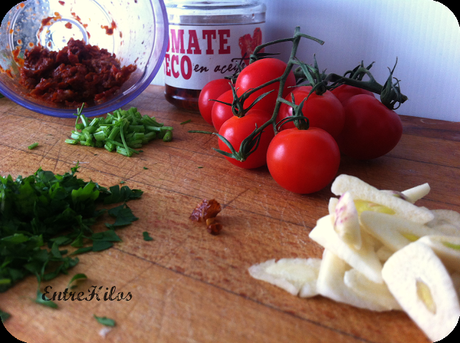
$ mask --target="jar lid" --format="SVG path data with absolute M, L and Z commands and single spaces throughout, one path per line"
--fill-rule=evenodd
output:
M 216 1 L 194 0 L 165 0 L 169 22 L 172 24 L 199 24 L 203 25 L 236 24 L 261 23 L 265 22 L 266 5 L 257 0 L 220 0 Z

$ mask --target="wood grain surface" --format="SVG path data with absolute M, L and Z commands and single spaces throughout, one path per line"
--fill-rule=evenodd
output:
M 312 195 L 297 195 L 281 189 L 271 178 L 266 168 L 244 170 L 233 166 L 211 148 L 217 147 L 217 136 L 187 132 L 191 130 L 212 130 L 199 114 L 179 111 L 164 100 L 163 87 L 151 86 L 125 109 L 135 105 L 141 113 L 156 117 L 159 121 L 174 127 L 173 142 L 152 141 L 139 155 L 129 158 L 101 149 L 64 144 L 76 120 L 41 115 L 23 108 L 5 98 L 0 100 L 0 174 L 29 176 L 39 168 L 65 174 L 79 160 L 79 177 L 107 187 L 123 182 L 130 187 L 144 190 L 143 197 L 128 204 L 139 219 L 130 226 L 116 231 L 123 240 L 107 251 L 79 255 L 80 263 L 69 272 L 41 286 L 51 286 L 53 291 L 63 291 L 74 274 L 85 273 L 88 279 L 80 283 L 77 289 L 88 294 L 93 287 L 99 289 L 100 300 L 58 301 L 58 310 L 33 303 L 38 282 L 35 277 L 27 278 L 0 296 L 0 309 L 11 314 L 4 327 L 15 337 L 26 342 L 322 342 L 429 342 L 405 313 L 397 311 L 379 313 L 356 308 L 321 297 L 301 300 L 274 286 L 251 278 L 247 270 L 251 265 L 275 258 L 300 257 L 321 257 L 323 249 L 307 237 L 317 220 L 327 214 L 327 203 L 331 196 L 330 187 Z M 354 175 L 380 189 L 402 190 L 427 182 L 431 185 L 431 193 L 417 204 L 433 209 L 460 210 L 460 124 L 402 116 L 405 134 L 395 149 L 385 156 L 371 161 L 359 162 L 343 157 L 339 172 Z M 224 207 L 219 215 L 224 230 L 217 236 L 210 235 L 203 225 L 191 222 L 188 217 L 200 200 L 214 198 Z M 104 293 L 113 287 L 119 292 L 132 294 L 131 300 L 103 300 Z M 117 325 L 107 333 L 92 315 L 111 317 Z M 142 234 L 146 230 L 154 240 L 144 242 Z M 26 148 L 36 141 L 40 145 L 31 151 Z

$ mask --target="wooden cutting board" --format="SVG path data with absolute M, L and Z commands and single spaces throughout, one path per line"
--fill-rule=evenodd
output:
M 161 122 L 174 127 L 173 142 L 155 141 L 144 147 L 140 155 L 129 158 L 100 149 L 64 144 L 76 120 L 50 117 L 29 111 L 4 98 L 0 100 L 0 173 L 27 176 L 39 168 L 63 174 L 80 161 L 79 177 L 110 187 L 121 182 L 144 191 L 142 198 L 128 204 L 140 220 L 117 232 L 123 241 L 106 251 L 81 255 L 79 264 L 68 273 L 42 285 L 53 292 L 63 292 L 74 273 L 84 273 L 89 278 L 79 284 L 77 290 L 85 293 L 86 301 L 57 301 L 59 309 L 52 309 L 33 303 L 38 281 L 33 277 L 27 278 L 0 296 L 0 309 L 12 315 L 4 325 L 13 336 L 27 342 L 373 342 L 427 342 L 426 337 L 403 312 L 375 312 L 359 309 L 321 297 L 301 300 L 274 286 L 251 278 L 247 270 L 250 266 L 273 258 L 298 257 L 321 257 L 323 249 L 307 237 L 317 220 L 327 214 L 328 199 L 332 196 L 329 187 L 313 195 L 297 195 L 281 189 L 271 178 L 266 168 L 243 170 L 233 166 L 211 148 L 217 147 L 217 136 L 187 132 L 191 130 L 212 130 L 199 114 L 179 111 L 164 100 L 163 87 L 152 86 L 125 108 L 136 106 L 142 114 L 154 116 Z M 460 211 L 460 124 L 403 116 L 404 134 L 398 146 L 386 156 L 372 161 L 358 162 L 343 157 L 339 173 L 353 174 L 380 189 L 402 190 L 427 182 L 433 190 L 419 204 L 426 207 Z M 200 200 L 214 198 L 224 207 L 219 216 L 224 229 L 219 236 L 210 235 L 202 225 L 191 222 L 188 217 Z M 92 316 L 113 318 L 117 325 L 108 332 Z M 113 295 L 123 292 L 124 300 L 112 300 L 107 296 L 114 287 Z M 154 241 L 143 241 L 143 231 L 148 231 Z M 40 143 L 35 150 L 26 149 L 33 142 Z M 90 296 L 92 290 L 97 290 L 100 300 Z

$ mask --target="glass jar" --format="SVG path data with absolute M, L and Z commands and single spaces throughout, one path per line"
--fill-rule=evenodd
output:
M 179 108 L 191 111 L 198 111 L 198 99 L 201 90 L 209 81 L 234 74 L 238 69 L 240 63 L 247 63 L 250 55 L 256 46 L 262 43 L 264 30 L 266 6 L 257 0 L 222 0 L 214 1 L 194 0 L 165 0 L 169 22 L 169 42 L 164 61 L 165 77 L 165 97 L 167 101 Z

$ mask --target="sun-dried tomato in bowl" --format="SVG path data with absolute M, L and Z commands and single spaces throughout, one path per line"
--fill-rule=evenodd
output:
M 20 84 L 31 90 L 29 96 L 43 100 L 47 102 L 72 107 L 80 107 L 83 102 L 89 105 L 103 103 L 118 91 L 136 69 L 136 65 L 121 66 L 120 62 L 115 55 L 110 53 L 106 50 L 71 38 L 66 46 L 58 52 L 49 50 L 42 46 L 36 46 L 24 53 L 24 64 L 20 69 Z

